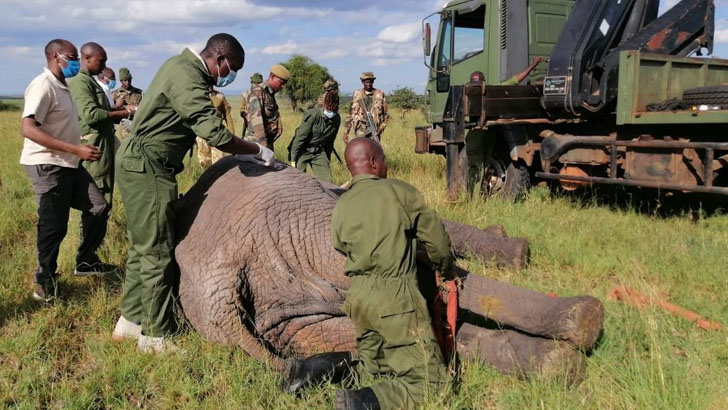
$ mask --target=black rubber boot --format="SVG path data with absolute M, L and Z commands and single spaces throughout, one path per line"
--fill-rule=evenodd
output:
M 351 362 L 351 353 L 347 352 L 333 352 L 315 355 L 305 359 L 290 359 L 286 360 L 283 376 L 280 386 L 282 391 L 292 394 L 296 394 L 301 390 L 311 385 L 320 383 L 326 379 L 330 379 L 332 383 L 337 383 L 342 381 L 349 373 Z
M 379 402 L 374 392 L 370 387 L 358 390 L 338 390 L 335 395 L 334 410 L 381 410 Z

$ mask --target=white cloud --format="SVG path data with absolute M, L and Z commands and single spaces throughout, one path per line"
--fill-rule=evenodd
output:
M 413 40 L 419 37 L 421 33 L 421 22 L 415 22 L 413 23 L 408 23 L 386 27 L 378 33 L 377 38 L 379 40 L 398 43 L 405 43 Z
M 400 58 L 377 58 L 371 61 L 372 65 L 377 66 L 389 66 L 393 65 L 404 64 L 412 62 L 412 59 Z
M 714 36 L 714 42 L 717 43 L 728 43 L 728 29 L 723 29 L 721 30 L 716 30 Z
M 45 62 L 45 58 L 42 49 L 24 46 L 5 46 L 0 48 L 0 55 L 2 55 L 4 60 L 11 62 L 32 63 Z
M 268 55 L 286 55 L 298 53 L 302 46 L 292 41 L 287 42 L 282 44 L 276 44 L 267 46 L 262 49 L 261 53 Z
M 320 38 L 305 42 L 288 41 L 283 43 L 270 45 L 263 48 L 255 48 L 250 51 L 254 54 L 275 55 L 287 56 L 293 54 L 302 54 L 316 60 L 350 57 L 372 58 L 372 64 L 382 66 L 410 62 L 421 56 L 421 52 L 416 42 L 398 43 L 384 41 L 353 35 L 347 36 Z

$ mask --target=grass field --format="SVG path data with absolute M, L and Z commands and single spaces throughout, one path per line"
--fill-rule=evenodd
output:
M 529 268 L 519 271 L 501 270 L 471 259 L 459 262 L 472 271 L 518 285 L 563 296 L 591 294 L 605 303 L 605 334 L 598 347 L 589 357 L 585 381 L 571 388 L 558 381 L 521 380 L 500 374 L 491 368 L 465 363 L 459 393 L 446 399 L 434 399 L 426 408 L 479 409 L 727 409 L 728 405 L 728 331 L 700 331 L 695 325 L 656 309 L 641 310 L 606 300 L 607 291 L 623 283 L 650 295 L 667 294 L 670 301 L 696 311 L 707 318 L 728 325 L 728 271 L 728 216 L 720 213 L 674 213 L 669 218 L 635 211 L 636 205 L 608 206 L 597 200 L 574 200 L 537 187 L 522 203 L 513 204 L 497 198 L 486 201 L 448 203 L 444 194 L 444 158 L 413 154 L 413 126 L 425 122 L 419 112 L 393 116 L 383 142 L 392 177 L 406 180 L 421 190 L 429 204 L 448 218 L 478 226 L 503 224 L 510 235 L 527 237 L 533 254 Z M 0 406 L 11 408 L 162 408 L 331 409 L 334 387 L 313 390 L 299 400 L 278 394 L 278 375 L 238 350 L 209 343 L 190 329 L 177 340 L 189 354 L 159 358 L 137 353 L 135 343 L 114 343 L 109 335 L 120 312 L 121 275 L 102 278 L 73 278 L 73 257 L 78 241 L 78 213 L 74 211 L 59 260 L 61 301 L 47 307 L 30 299 L 35 261 L 35 226 L 37 217 L 31 185 L 18 161 L 23 141 L 19 131 L 20 111 L 0 111 Z M 124 208 L 117 194 L 106 240 L 100 251 L 102 259 L 123 267 L 126 250 Z M 283 110 L 285 134 L 275 150 L 279 159 L 286 160 L 285 149 L 302 115 Z M 201 172 L 193 157 L 179 177 L 181 193 L 188 189 Z M 343 167 L 334 163 L 334 181 L 341 184 L 349 178 Z M 343 153 L 343 142 L 337 141 L 337 150 Z M 235 108 L 240 99 L 231 98 Z

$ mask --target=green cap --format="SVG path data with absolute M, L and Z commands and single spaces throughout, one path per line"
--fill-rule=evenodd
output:
M 255 84 L 259 84 L 263 82 L 263 78 L 261 73 L 255 72 L 250 78 L 251 83 Z
M 361 81 L 368 80 L 375 80 L 376 78 L 373 72 L 363 72 L 360 78 Z
M 124 67 L 123 67 L 119 69 L 119 80 L 122 81 L 128 80 L 132 79 L 132 76 L 128 68 Z

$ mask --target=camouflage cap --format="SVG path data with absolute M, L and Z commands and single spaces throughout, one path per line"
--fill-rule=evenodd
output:
M 323 85 L 325 90 L 328 91 L 339 88 L 339 83 L 337 82 L 333 79 L 328 79 Z
M 263 78 L 261 73 L 255 72 L 250 78 L 251 83 L 255 84 L 259 84 L 263 82 Z
M 363 72 L 360 78 L 361 81 L 368 80 L 372 80 L 372 81 L 376 79 L 373 72 Z
M 276 64 L 271 67 L 270 72 L 272 74 L 278 77 L 283 80 L 287 81 L 290 77 L 290 73 L 286 67 L 280 64 Z
M 119 69 L 119 80 L 122 81 L 128 80 L 132 79 L 132 76 L 128 68 L 124 67 L 123 67 Z

